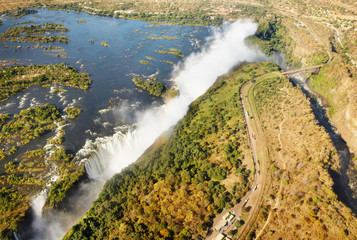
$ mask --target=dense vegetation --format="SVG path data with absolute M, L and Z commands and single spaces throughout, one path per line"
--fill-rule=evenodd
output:
M 11 12 L 8 14 L 13 18 L 20 18 L 26 15 L 30 14 L 34 14 L 38 12 L 37 10 L 29 9 L 22 9 L 17 11 Z
M 123 4 L 119 5 L 117 10 L 112 10 L 96 9 L 91 7 L 87 7 L 83 5 L 76 3 L 67 3 L 65 4 L 51 4 L 50 9 L 65 10 L 72 10 L 88 12 L 88 13 L 101 15 L 106 16 L 137 20 L 157 22 L 160 23 L 181 24 L 184 25 L 211 25 L 213 24 L 218 25 L 222 24 L 223 18 L 220 16 L 210 17 L 207 13 L 200 11 L 194 12 L 190 11 L 184 12 L 172 12 L 164 14 L 144 12 L 140 12 L 128 11 L 127 4 Z
M 46 24 L 39 25 L 21 26 L 17 26 L 8 28 L 6 32 L 1 36 L 6 37 L 15 37 L 20 36 L 24 34 L 30 35 L 37 34 L 42 34 L 46 32 L 55 32 L 53 31 L 62 32 L 66 32 L 70 30 L 62 25 L 64 24 L 48 23 L 44 23 Z
M 10 188 L 2 187 L 0 190 L 0 239 L 12 239 L 13 235 L 12 231 L 16 231 L 18 222 L 22 221 L 26 211 L 29 206 L 29 198 L 25 196 Z
M 153 95 L 159 97 L 163 97 L 168 89 L 167 88 L 165 85 L 155 79 L 148 79 L 144 81 L 143 80 L 141 76 L 139 76 L 132 79 L 132 80 L 135 84 L 137 86 L 149 92 L 150 95 Z
M 51 83 L 65 84 L 63 85 L 84 89 L 88 89 L 91 82 L 88 74 L 84 73 L 79 73 L 74 67 L 63 64 L 56 64 L 54 65 L 40 65 L 20 66 L 15 66 L 4 68 L 0 70 L 0 101 L 5 101 L 11 96 L 21 91 L 23 91 L 32 85 L 39 85 Z
M 225 208 L 230 208 L 239 202 L 242 196 L 247 192 L 252 176 L 253 167 L 246 127 L 242 108 L 239 96 L 239 88 L 246 81 L 251 79 L 255 76 L 276 68 L 275 64 L 263 63 L 243 67 L 231 75 L 222 78 L 204 95 L 194 102 L 185 118 L 173 129 L 170 137 L 164 136 L 140 159 L 107 182 L 102 192 L 86 215 L 67 235 L 65 239 L 112 239 L 116 238 L 127 239 L 201 239 L 205 237 L 212 218 Z
M 1 41 L 7 41 L 11 40 L 13 42 L 46 42 L 44 43 L 53 42 L 64 42 L 66 43 L 71 41 L 67 37 L 63 36 L 54 35 L 50 36 L 42 36 L 38 34 L 43 34 L 49 32 L 60 32 L 64 33 L 70 30 L 62 25 L 64 24 L 46 23 L 41 25 L 19 26 L 12 27 L 8 28 L 6 32 L 0 35 Z
M 71 162 L 73 155 L 66 152 L 65 148 L 58 148 L 52 156 L 53 160 L 57 162 L 60 169 L 61 177 L 52 185 L 48 194 L 48 198 L 46 199 L 46 203 L 45 207 L 50 208 L 58 207 L 58 206 L 63 200 L 66 196 L 67 192 L 76 184 L 80 181 L 84 179 L 86 176 L 84 167 L 79 167 L 73 162 Z
M 3 124 L 2 129 L 0 135 L 0 143 L 3 147 L 1 153 L 1 158 L 7 154 L 11 155 L 17 150 L 13 150 L 18 146 L 24 145 L 30 142 L 30 140 L 34 139 L 55 128 L 53 122 L 58 121 L 60 116 L 60 112 L 57 107 L 52 105 L 47 104 L 39 107 L 22 110 L 19 114 L 14 116 L 14 119 L 9 121 L 5 124 Z
M 270 18 L 262 18 L 259 20 L 259 24 L 258 28 L 256 32 L 253 36 L 249 37 L 248 36 L 248 40 L 255 45 L 260 49 L 266 54 L 273 57 L 278 53 L 283 55 L 285 60 L 288 65 L 298 67 L 299 63 L 293 58 L 292 53 L 293 41 L 288 36 L 287 31 L 285 27 L 282 23 L 281 18 L 277 17 L 272 17 Z
M 81 114 L 82 110 L 80 108 L 72 107 L 70 108 L 66 108 L 65 111 L 70 118 L 73 119 L 74 119 Z

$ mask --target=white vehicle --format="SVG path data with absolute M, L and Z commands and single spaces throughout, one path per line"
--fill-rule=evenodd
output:
M 258 186 L 257 184 L 253 189 L 253 192 L 256 191 L 256 190 Z

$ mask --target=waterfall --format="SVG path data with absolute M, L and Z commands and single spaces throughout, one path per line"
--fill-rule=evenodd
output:
M 44 221 L 42 217 L 42 210 L 47 198 L 48 192 L 48 188 L 47 188 L 43 190 L 36 195 L 31 198 L 31 206 L 34 216 L 34 220 L 32 223 L 32 228 L 33 228 L 35 232 L 41 232 L 45 229 L 43 229 L 45 226 Z
M 135 131 L 130 130 L 126 133 L 118 132 L 111 137 L 107 139 L 105 143 L 101 143 L 97 151 L 91 156 L 90 160 L 85 162 L 85 168 L 88 175 L 90 179 L 95 180 L 106 180 L 114 173 L 109 167 L 117 154 L 119 152 L 123 153 L 126 149 L 131 151 L 133 142 L 133 136 L 135 136 Z
M 22 240 L 21 236 L 16 232 L 13 232 L 13 237 L 14 235 L 15 240 Z

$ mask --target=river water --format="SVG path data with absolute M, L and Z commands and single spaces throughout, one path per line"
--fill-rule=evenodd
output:
M 151 96 L 144 92 L 136 92 L 131 74 L 155 75 L 159 81 L 169 85 L 173 66 L 162 61 L 177 63 L 183 59 L 171 54 L 161 54 L 157 51 L 172 48 L 180 49 L 185 56 L 193 52 L 199 51 L 206 37 L 211 34 L 211 28 L 173 25 L 150 25 L 146 22 L 104 17 L 83 13 L 38 9 L 38 13 L 27 15 L 18 19 L 12 19 L 2 16 L 3 25 L 0 25 L 0 33 L 4 32 L 9 28 L 26 21 L 34 21 L 24 25 L 37 25 L 45 23 L 60 23 L 71 30 L 63 35 L 70 39 L 71 43 L 39 43 L 40 46 L 51 46 L 63 48 L 66 57 L 57 57 L 58 53 L 45 51 L 41 48 L 34 48 L 38 43 L 0 43 L 0 58 L 21 64 L 28 65 L 65 63 L 74 66 L 82 72 L 88 72 L 92 80 L 92 85 L 88 91 L 64 87 L 68 92 L 51 93 L 51 89 L 34 86 L 0 104 L 0 112 L 14 114 L 25 108 L 36 106 L 49 102 L 63 108 L 70 106 L 78 107 L 83 109 L 82 114 L 63 129 L 66 131 L 65 142 L 66 147 L 74 153 L 83 147 L 86 141 L 100 137 L 112 135 L 116 128 L 124 124 L 130 124 L 136 121 L 136 112 L 154 106 L 158 106 L 163 103 L 161 99 Z M 179 37 L 175 40 L 161 39 L 148 39 L 151 35 Z M 145 60 L 151 63 L 147 65 L 139 64 L 139 60 Z M 104 40 L 110 45 L 106 48 L 100 44 Z M 146 57 L 154 58 L 156 60 L 147 60 Z M 86 23 L 76 21 L 85 19 Z M 94 39 L 94 43 L 90 43 L 90 39 Z

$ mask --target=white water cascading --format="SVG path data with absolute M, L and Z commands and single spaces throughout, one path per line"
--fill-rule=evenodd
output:
M 135 126 L 135 130 L 128 131 L 124 134 L 120 133 L 115 134 L 111 139 L 98 146 L 98 150 L 88 161 L 85 165 L 86 170 L 90 179 L 103 180 L 107 180 L 115 174 L 119 172 L 125 167 L 137 160 L 144 152 L 161 134 L 179 121 L 187 112 L 189 104 L 205 92 L 216 80 L 221 75 L 226 73 L 239 63 L 245 61 L 256 61 L 262 59 L 262 55 L 246 46 L 244 41 L 247 36 L 254 34 L 257 28 L 257 24 L 250 21 L 238 21 L 231 23 L 225 23 L 221 29 L 216 28 L 213 35 L 209 40 L 205 48 L 199 53 L 192 54 L 185 59 L 185 61 L 175 66 L 172 76 L 180 92 L 179 96 L 171 100 L 163 106 L 159 108 L 146 111 L 137 115 L 138 122 Z M 87 208 L 81 211 L 75 216 L 71 216 L 71 221 L 61 215 L 56 215 L 53 219 L 49 219 L 41 236 L 45 236 L 48 239 L 61 239 L 71 226 L 77 222 L 82 216 L 84 210 L 87 211 L 93 201 L 96 199 L 103 184 L 97 184 L 98 180 L 91 183 L 87 184 L 81 193 L 72 197 L 71 202 L 73 206 L 81 206 L 86 205 Z M 67 214 L 75 215 L 72 212 Z M 52 229 L 56 234 L 51 233 Z

